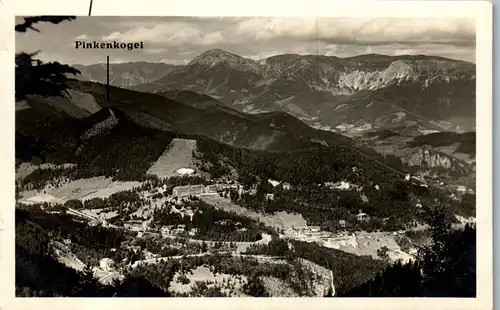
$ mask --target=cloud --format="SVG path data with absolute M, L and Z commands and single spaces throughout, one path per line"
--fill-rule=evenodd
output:
M 236 29 L 236 34 L 247 36 L 250 38 L 254 38 L 258 40 L 269 40 L 278 37 L 305 38 L 315 34 L 316 27 L 315 18 L 299 18 L 294 17 L 290 18 L 252 18 L 239 22 Z
M 228 41 L 221 31 L 217 31 L 217 32 L 210 33 L 204 36 L 203 37 L 201 40 L 201 44 L 208 45 L 212 44 L 216 44 Z
M 270 57 L 282 54 L 284 52 L 276 51 L 266 51 L 258 54 L 250 55 L 242 55 L 242 57 L 243 57 L 255 60 L 261 60 Z
M 16 51 L 32 51 L 41 50 L 47 57 L 67 63 L 77 63 L 83 61 L 90 63 L 101 62 L 110 51 L 101 50 L 74 50 L 74 40 L 95 40 L 133 42 L 144 41 L 144 50 L 128 51 L 113 51 L 114 56 L 131 61 L 161 61 L 181 64 L 210 49 L 216 48 L 254 59 L 261 59 L 278 54 L 290 53 L 303 54 L 319 54 L 342 57 L 371 53 L 392 55 L 401 54 L 420 54 L 435 55 L 471 61 L 475 61 L 475 20 L 462 19 L 424 18 L 376 18 L 274 17 L 184 17 L 79 17 L 73 22 L 67 23 L 62 27 L 51 25 L 40 25 L 41 33 L 16 34 Z
M 318 40 L 332 44 L 347 44 L 370 45 L 385 44 L 397 42 L 412 44 L 422 43 L 451 44 L 475 44 L 475 21 L 470 19 L 422 18 L 380 18 L 376 19 L 358 18 L 308 18 L 292 17 L 290 18 L 253 18 L 241 21 L 236 26 L 236 33 L 254 39 L 267 41 L 277 38 L 287 37 L 291 39 L 309 41 Z
M 158 24 L 154 26 L 133 28 L 122 32 L 116 31 L 102 37 L 103 40 L 118 40 L 130 42 L 134 42 L 143 41 L 157 43 L 164 43 L 165 45 L 174 44 L 181 44 L 195 37 L 201 37 L 204 33 L 199 29 L 193 27 L 186 23 L 175 22 L 175 23 Z
M 74 39 L 79 40 L 86 40 L 90 38 L 85 34 L 82 34 L 78 36 Z
M 468 45 L 475 44 L 475 21 L 466 19 L 426 19 L 422 18 L 416 19 L 408 19 L 395 18 L 391 19 L 351 20 L 344 19 L 339 21 L 330 19 L 321 20 L 319 23 L 319 39 L 325 42 L 332 43 L 346 43 L 374 45 L 388 44 L 397 42 L 409 44 L 431 43 L 436 44 L 445 44 Z
M 396 49 L 393 51 L 393 55 L 397 56 L 402 55 L 412 55 L 420 53 L 415 49 Z
M 147 54 L 154 55 L 166 53 L 168 52 L 168 49 L 164 48 L 156 48 L 152 49 L 147 49 L 143 51 Z
M 140 27 L 121 32 L 115 31 L 107 35 L 102 36 L 102 40 L 117 40 L 131 42 L 145 41 L 154 44 L 160 44 L 164 46 L 169 46 L 185 44 L 208 45 L 223 43 L 229 41 L 223 31 L 216 31 L 207 33 L 200 28 L 183 22 L 174 22 L 147 27 Z
M 195 55 L 197 52 L 193 50 L 189 51 L 181 51 L 176 54 L 180 55 L 184 55 L 182 56 L 189 55 Z

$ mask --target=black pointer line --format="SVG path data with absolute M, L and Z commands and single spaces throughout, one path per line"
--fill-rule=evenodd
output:
M 92 7 L 93 1 L 94 0 L 90 0 L 90 4 L 88 16 L 91 16 Z
M 110 98 L 109 79 L 109 54 L 107 57 L 107 79 L 106 88 L 107 100 L 109 104 Z M 91 15 L 93 0 L 90 0 L 89 12 L 88 16 L 92 16 Z
M 107 101 L 109 105 L 110 101 L 110 95 L 109 78 L 109 54 L 107 57 L 107 83 L 106 87 L 107 93 L 106 91 L 107 95 Z

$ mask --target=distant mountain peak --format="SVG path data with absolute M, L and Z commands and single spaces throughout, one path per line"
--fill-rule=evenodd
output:
M 227 65 L 230 69 L 234 69 L 244 71 L 259 72 L 260 68 L 258 64 L 254 61 L 220 49 L 213 49 L 206 51 L 201 54 L 193 59 L 187 66 L 203 65 L 202 66 L 214 67 L 217 65 L 222 64 Z
M 216 49 L 211 49 L 206 51 L 199 55 L 202 56 L 223 56 L 227 55 L 240 58 L 242 57 L 224 50 L 215 48 Z

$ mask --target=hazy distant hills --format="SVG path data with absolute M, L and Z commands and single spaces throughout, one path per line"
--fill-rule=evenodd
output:
M 161 63 L 137 62 L 132 63 L 124 63 L 110 64 L 110 85 L 121 87 L 129 87 L 144 83 L 149 83 L 164 77 L 178 66 Z M 74 65 L 82 74 L 76 77 L 83 80 L 105 83 L 106 81 L 106 63 L 101 64 L 83 65 Z

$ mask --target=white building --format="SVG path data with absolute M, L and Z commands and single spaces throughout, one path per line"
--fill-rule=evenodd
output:
M 112 259 L 108 258 L 104 258 L 100 260 L 100 268 L 106 271 L 112 271 L 112 270 L 114 266 L 114 261 Z
M 173 195 L 179 197 L 183 197 L 192 195 L 195 196 L 206 193 L 206 189 L 204 185 L 188 185 L 186 186 L 178 186 L 173 189 Z
M 272 185 L 274 187 L 278 186 L 281 182 L 275 180 L 269 179 L 268 178 L 268 183 Z
M 191 222 L 193 220 L 194 212 L 192 209 L 187 209 L 183 212 L 183 216 L 188 216 L 190 219 Z
M 167 226 L 163 226 L 160 230 L 160 232 L 162 236 L 166 236 L 171 235 L 173 226 L 171 225 Z
M 319 232 L 320 230 L 320 226 L 310 226 L 309 228 L 311 232 Z
M 195 236 L 197 234 L 198 230 L 197 228 L 193 228 L 189 231 L 189 235 L 191 236 Z
M 339 225 L 343 228 L 347 227 L 346 226 L 346 221 L 344 220 L 339 220 Z
M 369 216 L 365 213 L 363 213 L 360 209 L 359 212 L 356 217 L 357 217 L 358 222 L 359 221 L 367 221 L 369 220 Z
M 179 235 L 185 232 L 185 230 L 180 228 L 177 228 L 172 230 L 172 234 L 177 235 Z
M 406 181 L 410 181 L 411 177 L 411 175 L 409 172 L 407 175 L 406 173 L 405 179 Z
M 266 194 L 266 200 L 274 200 L 274 195 L 275 194 L 270 193 Z

